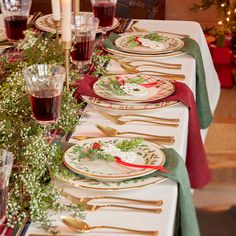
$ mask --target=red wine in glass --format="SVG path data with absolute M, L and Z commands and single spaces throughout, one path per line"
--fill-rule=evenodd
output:
M 72 61 L 74 64 L 78 64 L 78 62 L 83 61 L 83 62 L 87 62 L 91 60 L 92 55 L 95 45 L 95 40 L 90 40 L 90 38 L 85 36 L 86 37 L 81 36 L 83 37 L 79 37 L 79 41 L 80 42 L 76 42 L 76 38 L 75 40 L 72 51 L 71 50 L 71 55 Z M 77 38 L 78 40 L 78 37 L 76 37 Z
M 43 90 L 36 91 L 32 94 L 30 95 L 30 99 L 33 112 L 33 116 L 36 121 L 44 125 L 48 125 L 56 123 L 56 122 L 60 116 L 60 111 L 62 96 L 56 89 L 41 89 Z
M 7 38 L 11 41 L 17 41 L 24 38 L 24 36 L 23 31 L 26 30 L 27 22 L 27 17 L 25 16 L 16 15 L 12 15 L 12 16 L 5 17 L 4 20 L 6 32 Z
M 99 1 L 94 4 L 93 7 L 94 16 L 98 18 L 99 20 L 99 26 L 102 27 L 108 27 L 112 26 L 115 13 L 115 4 L 111 2 L 103 1 Z

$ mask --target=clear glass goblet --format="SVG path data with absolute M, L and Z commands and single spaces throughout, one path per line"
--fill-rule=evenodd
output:
M 56 65 L 41 64 L 37 64 L 26 68 L 23 72 L 24 76 L 29 92 L 30 96 L 30 100 L 33 114 L 32 116 L 36 122 L 45 126 L 48 126 L 56 123 L 60 116 L 60 112 L 62 99 L 63 84 L 65 80 L 66 71 L 64 67 Z
M 117 2 L 117 0 L 91 0 L 93 11 L 94 16 L 98 18 L 99 20 L 99 27 L 101 28 L 103 37 L 103 39 L 107 31 L 112 27 L 115 15 L 115 10 Z
M 6 32 L 7 39 L 14 44 L 15 49 L 16 49 L 17 43 L 24 38 L 24 33 L 22 33 L 26 30 L 27 26 L 27 22 L 32 2 L 32 0 L 0 0 L 1 5 L 1 9 L 3 16 L 4 20 L 4 24 Z
M 93 52 L 95 47 L 96 41 L 96 34 L 99 22 L 98 18 L 96 18 L 88 14 L 81 13 L 73 17 L 72 22 L 72 47 L 71 52 L 70 54 L 72 63 L 78 67 L 79 74 L 82 75 L 87 72 L 89 68 L 89 64 L 91 63 L 92 55 Z

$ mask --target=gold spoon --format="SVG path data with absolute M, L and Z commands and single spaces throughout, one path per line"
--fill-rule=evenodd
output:
M 131 229 L 127 228 L 111 226 L 91 226 L 77 218 L 65 216 L 63 216 L 62 215 L 61 220 L 66 226 L 74 231 L 82 233 L 88 232 L 92 230 L 103 228 L 114 229 L 120 230 L 127 231 L 137 234 L 149 235 L 156 236 L 158 235 L 158 231 L 147 231 Z
M 120 132 L 117 130 L 108 126 L 107 126 L 96 124 L 96 126 L 100 131 L 109 136 L 116 136 L 122 134 L 135 134 L 148 136 L 153 137 L 164 140 L 169 139 L 167 140 L 171 139 L 174 139 L 174 136 L 159 136 L 150 134 L 146 134 L 137 132 Z

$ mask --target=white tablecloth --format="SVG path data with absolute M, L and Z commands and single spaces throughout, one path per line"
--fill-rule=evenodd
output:
M 159 230 L 159 236 L 169 236 L 173 235 L 177 195 L 177 185 L 169 179 L 164 182 L 143 188 L 133 190 L 109 192 L 86 190 L 67 187 L 66 190 L 78 196 L 91 196 L 104 195 L 130 197 L 141 199 L 160 199 L 164 201 L 161 214 L 146 213 L 126 210 L 108 209 L 101 209 L 95 212 L 87 212 L 86 217 L 86 221 L 92 225 L 111 225 L 123 227 L 128 227 L 142 230 Z M 146 114 L 163 117 L 174 118 L 180 118 L 180 124 L 178 128 L 170 128 L 159 126 L 155 126 L 142 123 L 133 123 L 123 126 L 115 125 L 103 117 L 93 110 L 92 106 L 88 105 L 85 110 L 88 114 L 88 118 L 83 118 L 80 125 L 77 126 L 73 135 L 86 135 L 97 136 L 101 135 L 100 131 L 95 127 L 95 124 L 105 124 L 116 128 L 120 131 L 137 131 L 160 135 L 174 135 L 176 142 L 172 147 L 185 159 L 186 153 L 186 149 L 188 129 L 188 109 L 180 103 L 174 106 L 157 110 L 145 111 Z M 201 49 L 206 73 L 207 85 L 211 109 L 215 110 L 219 97 L 220 87 L 217 75 L 213 65 L 211 57 L 201 28 L 199 24 L 195 22 L 177 21 L 158 21 L 144 20 L 139 23 L 139 27 L 144 27 L 151 30 L 159 30 L 177 33 L 188 34 L 197 41 Z M 180 63 L 183 65 L 181 70 L 173 70 L 167 72 L 180 73 L 185 74 L 186 78 L 185 82 L 192 90 L 195 94 L 195 60 L 187 55 L 183 55 L 177 57 L 161 59 L 167 62 Z M 131 235 L 110 230 L 106 231 L 100 231 L 98 230 L 85 235 Z M 41 234 L 45 233 L 36 224 L 32 224 L 27 231 L 27 235 L 30 233 L 36 233 Z M 62 234 L 65 233 L 72 235 L 77 235 L 63 226 L 60 221 L 56 221 Z M 109 65 L 108 69 L 117 71 L 117 69 L 120 69 L 117 63 L 113 62 Z M 56 220 L 59 216 L 52 215 L 52 218 Z M 76 142 L 72 138 L 70 142 Z M 158 70 L 166 71 L 159 68 Z

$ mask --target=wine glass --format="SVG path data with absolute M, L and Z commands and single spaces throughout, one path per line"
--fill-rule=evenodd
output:
M 17 44 L 21 39 L 25 38 L 24 37 L 24 30 L 26 30 L 27 26 L 27 22 L 31 6 L 32 0 L 0 0 L 1 6 L 1 10 L 3 14 L 6 33 L 7 39 L 14 44 L 15 49 Z
M 74 16 L 73 15 L 72 24 L 72 47 L 70 55 L 71 55 L 71 59 L 72 63 L 78 67 L 79 74 L 82 75 L 87 72 L 89 68 L 89 64 L 91 63 L 92 55 L 93 52 L 95 47 L 96 41 L 95 42 L 96 34 L 99 22 L 99 19 L 95 17 L 85 13 L 79 13 L 78 15 Z
M 105 35 L 107 31 L 108 30 L 109 30 L 113 24 L 113 22 L 115 14 L 115 9 L 117 1 L 118 0 L 91 0 L 93 11 L 94 16 L 98 18 L 99 20 L 99 25 L 102 31 L 103 39 Z
M 63 84 L 65 79 L 66 71 L 64 67 L 56 65 L 42 64 L 37 64 L 26 68 L 23 72 L 25 81 L 29 91 L 30 97 L 30 101 L 33 113 L 32 117 L 36 120 L 36 122 L 45 126 L 45 130 L 49 126 L 56 123 L 60 116 L 60 111 L 62 99 Z

